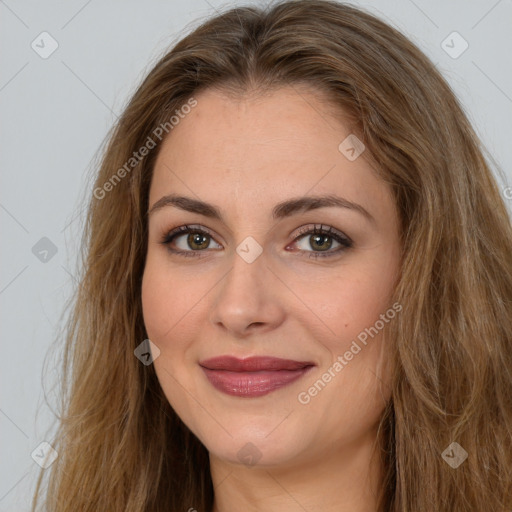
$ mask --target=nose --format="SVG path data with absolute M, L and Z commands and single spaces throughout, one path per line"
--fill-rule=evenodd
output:
M 230 270 L 214 290 L 215 292 L 210 319 L 215 326 L 224 330 L 236 338 L 244 338 L 253 333 L 263 334 L 277 328 L 283 323 L 285 316 L 285 309 L 282 285 L 268 265 L 268 260 L 264 252 L 254 261 L 250 264 L 236 253 L 233 254 L 232 266 Z

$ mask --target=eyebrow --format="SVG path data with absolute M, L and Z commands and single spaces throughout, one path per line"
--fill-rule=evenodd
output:
M 297 198 L 293 198 L 277 204 L 272 211 L 272 216 L 274 220 L 286 218 L 298 213 L 302 213 L 319 208 L 330 207 L 337 207 L 349 209 L 357 212 L 363 215 L 368 221 L 375 222 L 374 217 L 362 206 L 346 199 L 335 195 L 323 195 L 321 196 L 306 196 Z M 148 212 L 148 216 L 156 211 L 168 206 L 172 206 L 188 212 L 196 213 L 214 219 L 224 221 L 219 208 L 211 204 L 199 200 L 184 196 L 171 194 L 162 197 L 154 203 Z

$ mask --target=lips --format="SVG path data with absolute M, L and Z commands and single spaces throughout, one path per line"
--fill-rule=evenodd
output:
M 208 380 L 217 390 L 233 396 L 248 397 L 255 397 L 262 396 L 288 385 L 300 378 L 314 367 L 314 363 L 307 361 L 300 361 L 268 357 L 253 357 L 241 359 L 231 356 L 223 356 L 204 360 L 199 363 Z
M 271 357 L 253 357 L 245 359 L 239 359 L 233 356 L 222 356 L 220 357 L 212 358 L 199 363 L 202 367 L 213 370 L 221 370 L 237 372 L 275 371 L 282 370 L 294 370 L 301 369 L 315 364 L 311 362 L 303 362 L 292 360 L 283 359 Z

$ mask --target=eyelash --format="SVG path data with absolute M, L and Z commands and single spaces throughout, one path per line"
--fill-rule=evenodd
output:
M 308 252 L 310 258 L 319 258 L 332 257 L 337 255 L 353 246 L 353 242 L 347 237 L 330 226 L 325 227 L 321 225 L 306 226 L 300 229 L 298 234 L 292 243 L 296 242 L 307 235 L 317 235 L 315 234 L 327 235 L 340 244 L 340 247 L 333 251 L 310 251 L 298 250 L 303 253 Z M 201 257 L 198 253 L 206 251 L 204 250 L 190 250 L 184 251 L 170 248 L 170 244 L 180 235 L 193 233 L 198 234 L 202 234 L 214 239 L 211 233 L 203 228 L 198 226 L 183 225 L 176 228 L 164 235 L 161 243 L 166 246 L 170 252 L 186 257 Z

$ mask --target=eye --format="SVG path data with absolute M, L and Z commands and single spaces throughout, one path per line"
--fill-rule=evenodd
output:
M 308 257 L 326 257 L 335 256 L 353 246 L 352 240 L 342 233 L 329 226 L 317 225 L 312 226 L 305 226 L 299 230 L 299 236 L 295 238 L 293 245 L 298 245 L 299 251 L 310 253 Z
M 353 243 L 348 237 L 330 226 L 325 226 L 321 225 L 305 226 L 299 229 L 299 233 L 292 244 L 290 244 L 287 248 L 298 245 L 299 252 L 304 253 L 309 253 L 309 257 L 326 257 L 335 256 L 352 247 Z M 163 238 L 161 243 L 166 246 L 170 252 L 183 256 L 198 257 L 199 253 L 209 249 L 219 250 L 223 247 L 216 242 L 211 234 L 204 228 L 200 226 L 194 226 L 184 225 L 176 228 L 167 233 Z M 212 242 L 215 246 L 211 247 Z
M 166 234 L 161 242 L 164 246 L 165 244 L 171 252 L 184 255 L 185 256 L 197 256 L 197 253 L 207 249 L 211 249 L 210 245 L 212 242 L 216 245 L 215 249 L 222 248 L 213 238 L 209 232 L 203 228 L 198 226 L 190 226 L 186 225 L 177 227 Z

